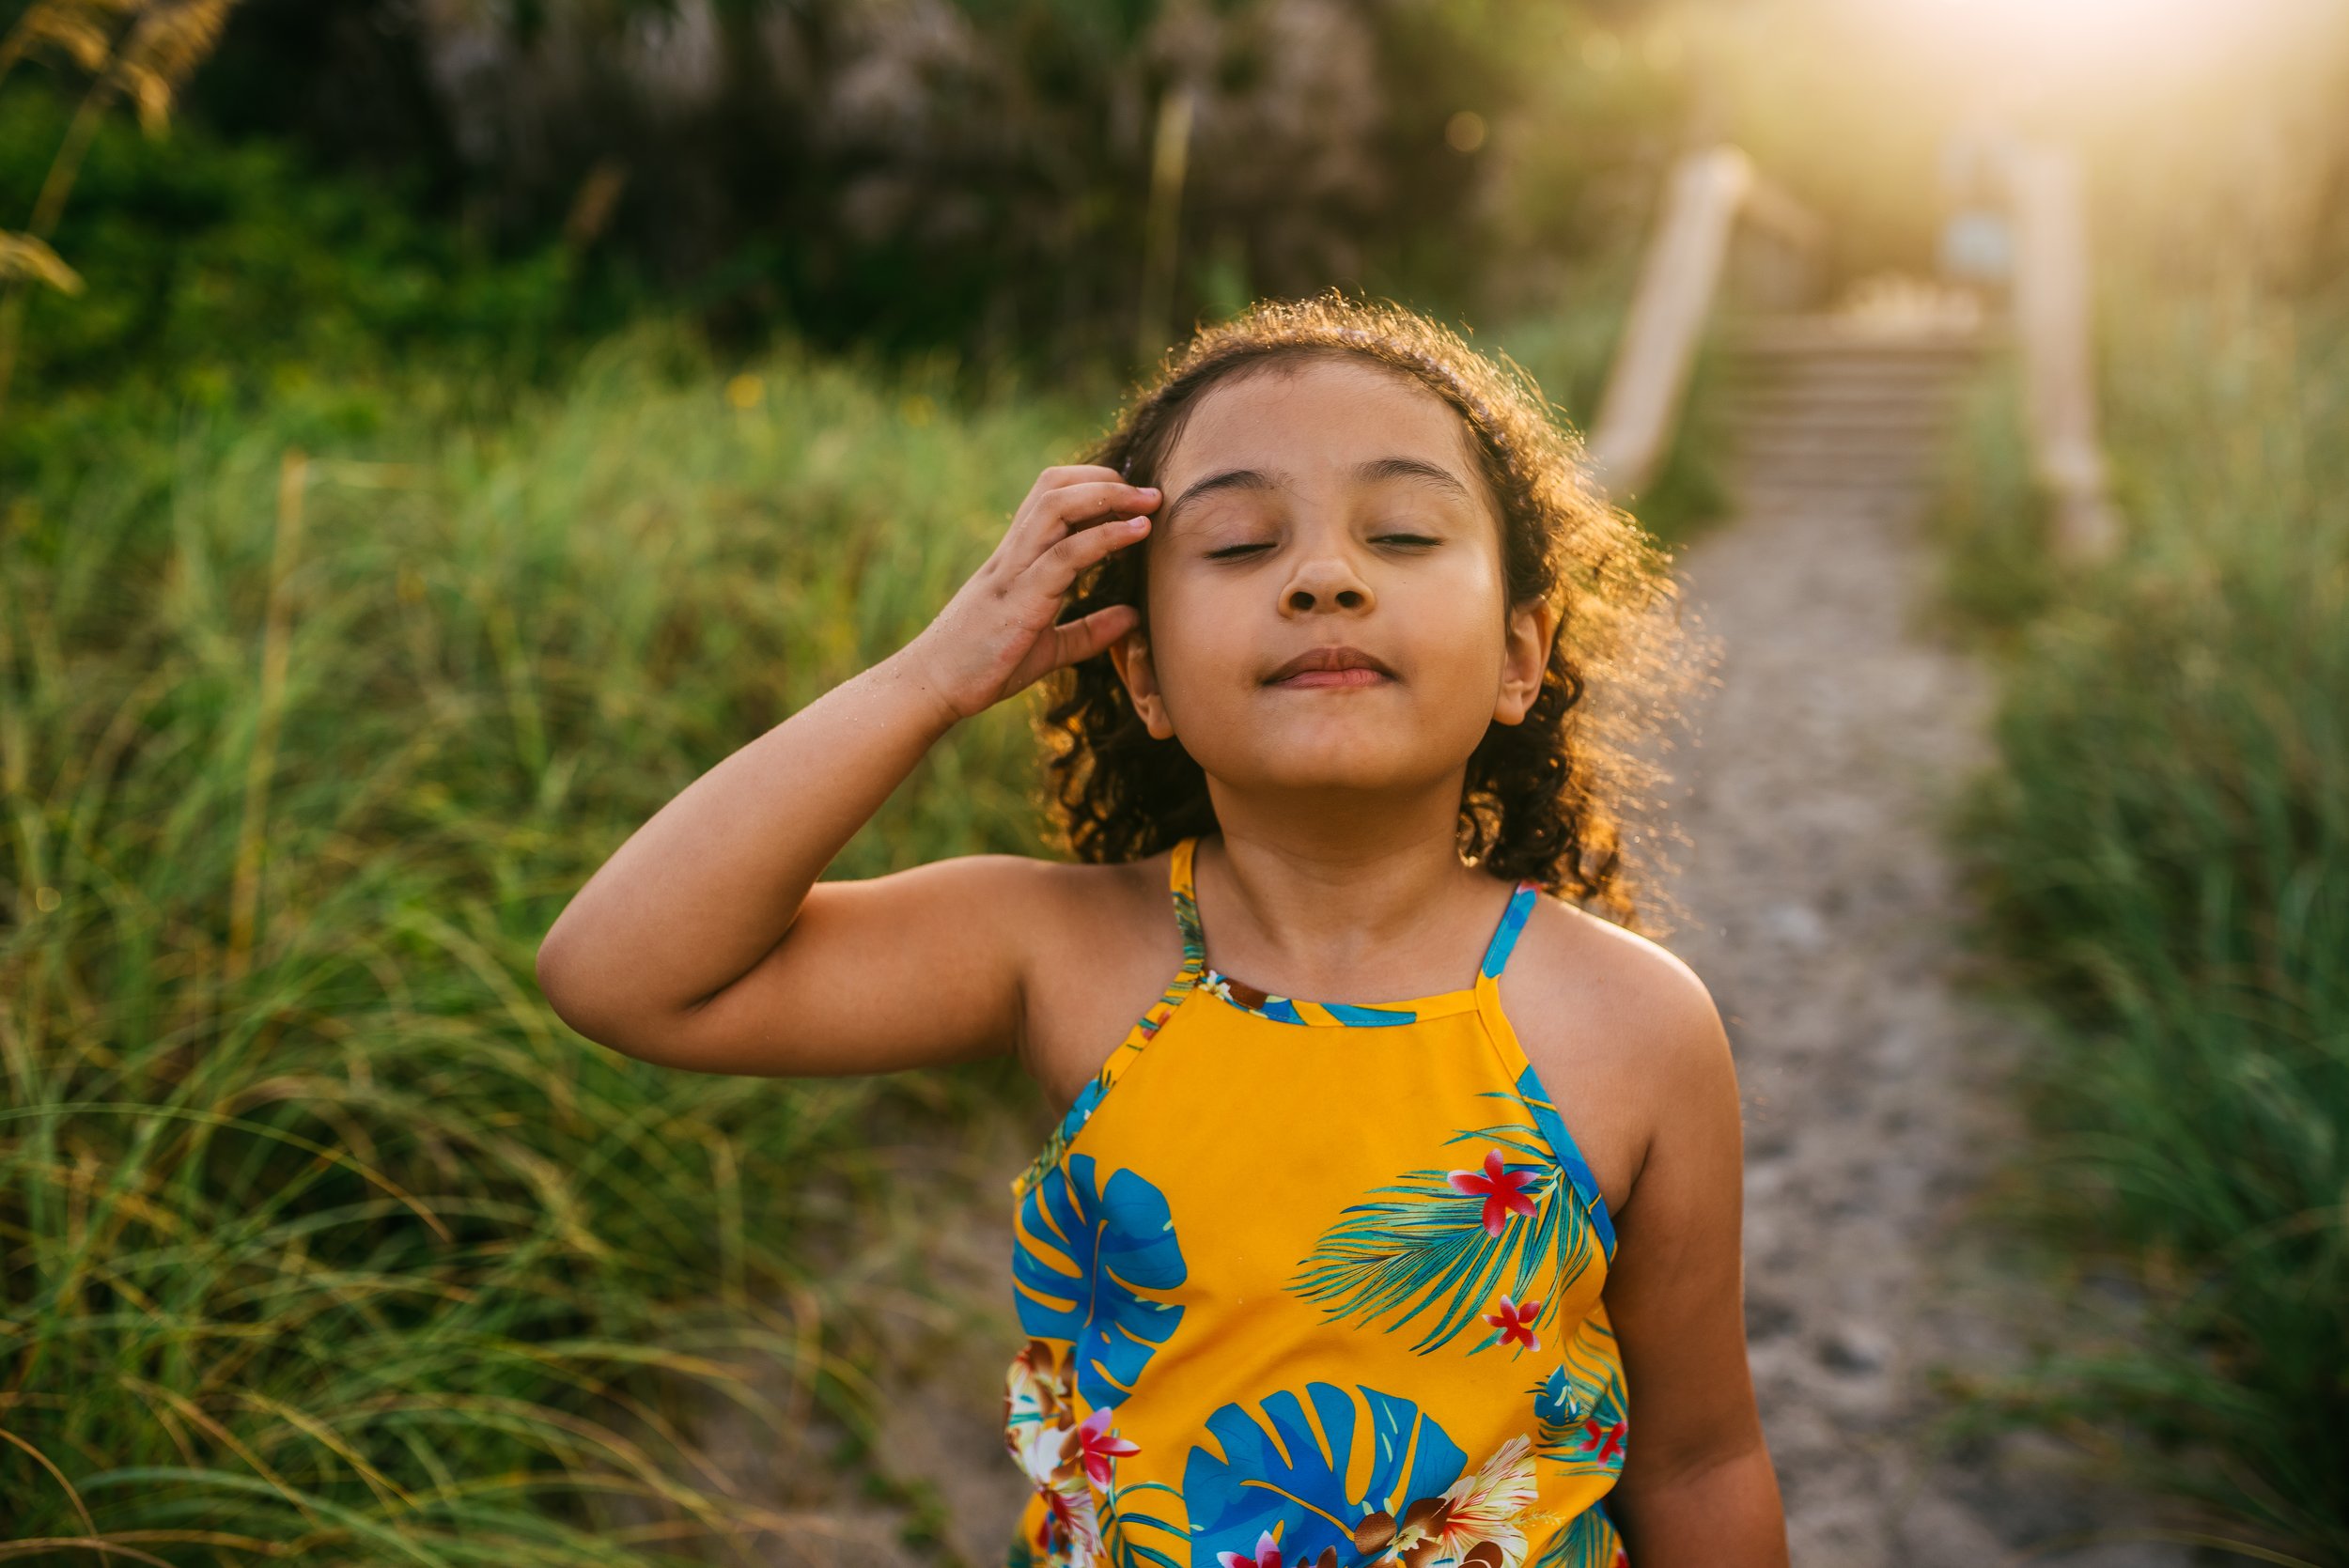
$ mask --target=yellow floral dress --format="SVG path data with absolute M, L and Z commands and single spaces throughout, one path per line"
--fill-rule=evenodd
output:
M 1407 1568 L 1626 1568 L 1603 1502 L 1624 1465 L 1628 1424 L 1622 1365 L 1601 1296 L 1615 1234 L 1597 1187 L 1501 1008 L 1498 982 L 1539 891 L 1517 885 L 1470 988 L 1402 1001 L 1356 1006 L 1268 995 L 1208 968 L 1192 887 L 1195 837 L 1174 848 L 1169 879 L 1185 957 L 1174 980 L 1079 1096 L 1030 1166 L 1016 1178 L 1015 1299 L 1027 1342 L 1006 1372 L 1003 1440 L 1033 1486 L 1007 1568 L 1341 1568 L 1396 1560 Z

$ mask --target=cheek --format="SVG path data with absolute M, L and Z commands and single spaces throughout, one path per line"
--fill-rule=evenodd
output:
M 1431 674 L 1440 670 L 1449 681 L 1497 682 L 1505 655 L 1506 630 L 1500 577 L 1489 566 L 1465 561 L 1455 569 L 1420 574 L 1392 588 L 1380 608 L 1392 611 L 1394 634 L 1421 668 Z
M 1147 600 L 1153 627 L 1154 665 L 1160 687 L 1173 702 L 1212 702 L 1237 678 L 1253 671 L 1262 660 L 1261 632 L 1253 627 L 1241 598 L 1190 579 L 1153 580 Z

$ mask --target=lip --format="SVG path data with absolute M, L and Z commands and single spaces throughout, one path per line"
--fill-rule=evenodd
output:
M 1363 687 L 1383 684 L 1396 678 L 1391 668 L 1367 651 L 1348 645 L 1339 644 L 1314 648 L 1288 660 L 1265 678 L 1265 684 L 1291 688 L 1325 688 Z

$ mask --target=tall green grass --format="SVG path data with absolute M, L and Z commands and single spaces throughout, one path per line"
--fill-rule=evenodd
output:
M 2107 434 L 2130 540 L 2118 562 L 2071 581 L 2051 570 L 2015 437 L 2013 384 L 1989 391 L 1941 515 L 1952 554 L 1948 601 L 2005 648 L 1997 737 L 2004 765 L 1968 812 L 1964 837 L 2006 966 L 2046 1025 L 2030 1082 L 2047 1141 L 2035 1206 L 2090 1268 L 2115 1269 L 2139 1292 L 2138 1312 L 2080 1337 L 2011 1396 L 2033 1414 L 2135 1435 L 2134 1455 L 2155 1484 L 2311 1561 L 2349 1561 L 2349 314 L 2264 301 L 2243 289 L 2188 294 L 2115 274 L 2105 303 Z
M 1087 432 L 1076 413 L 1033 398 L 957 411 L 925 383 L 784 355 L 729 380 L 680 338 L 650 328 L 599 350 L 569 387 L 487 427 L 402 412 L 435 403 L 429 386 L 382 388 L 378 432 L 359 439 L 298 397 L 226 427 L 193 415 L 153 451 L 9 505 L 0 557 L 0 762 L 6 809 L 0 961 L 0 1532 L 17 1545 L 111 1542 L 120 1561 L 632 1562 L 703 1535 L 799 1528 L 762 1501 L 816 1409 L 856 1433 L 868 1413 L 856 1288 L 812 1261 L 856 1246 L 859 1207 L 888 1197 L 859 1151 L 893 1103 L 950 1129 L 988 1074 L 797 1081 L 677 1074 L 584 1044 L 556 1024 L 531 983 L 536 946 L 562 902 L 634 826 L 719 757 L 913 633 L 988 551 L 1036 472 Z M 961 727 L 842 858 L 848 876 L 961 851 L 1032 847 L 1029 740 L 1011 711 Z M 771 1442 L 758 1474 L 723 1474 L 677 1422 L 682 1389 L 749 1402 Z M 753 1374 L 789 1367 L 790 1399 L 757 1401 Z

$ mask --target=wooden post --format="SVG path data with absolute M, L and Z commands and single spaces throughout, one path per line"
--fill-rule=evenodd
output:
M 1753 177 L 1749 158 L 1735 147 L 1718 146 L 1686 154 L 1675 166 L 1661 213 L 1646 252 L 1635 294 L 1587 446 L 1593 478 L 1612 495 L 1636 493 L 1652 475 L 1670 440 L 1712 299 L 1719 283 L 1735 218 Z
M 1194 90 L 1186 83 L 1168 86 L 1159 102 L 1153 143 L 1150 189 L 1145 222 L 1143 270 L 1134 352 L 1137 365 L 1145 367 L 1156 362 L 1170 344 L 1169 318 L 1175 275 L 1181 199 L 1187 178 L 1190 137 L 1195 110 Z
M 1592 478 L 1604 489 L 1622 497 L 1635 493 L 1653 476 L 1671 442 L 1698 349 L 1726 267 L 1734 234 L 1742 217 L 1783 250 L 1789 283 L 1803 291 L 1822 241 L 1823 224 L 1793 198 L 1761 179 L 1742 150 L 1719 144 L 1685 155 L 1674 167 L 1585 450 Z
M 2026 410 L 2035 478 L 2054 499 L 2053 551 L 2067 563 L 2084 564 L 2108 558 L 2119 541 L 2119 521 L 2107 494 L 2107 472 L 2096 434 L 2092 291 L 2085 217 L 2077 162 L 2065 150 L 2046 147 L 2024 147 L 2013 153 L 2007 169 L 2015 230 L 2015 319 L 2023 359 Z
M 1762 176 L 1741 149 L 1723 144 L 1687 153 L 1675 163 L 1585 448 L 1589 475 L 1603 490 L 1621 498 L 1634 494 L 1652 478 L 1672 442 L 1696 356 L 1730 262 L 1732 242 L 1741 225 L 1772 247 L 1772 276 L 1763 290 L 1779 309 L 1814 293 L 1827 225 L 1797 199 Z

